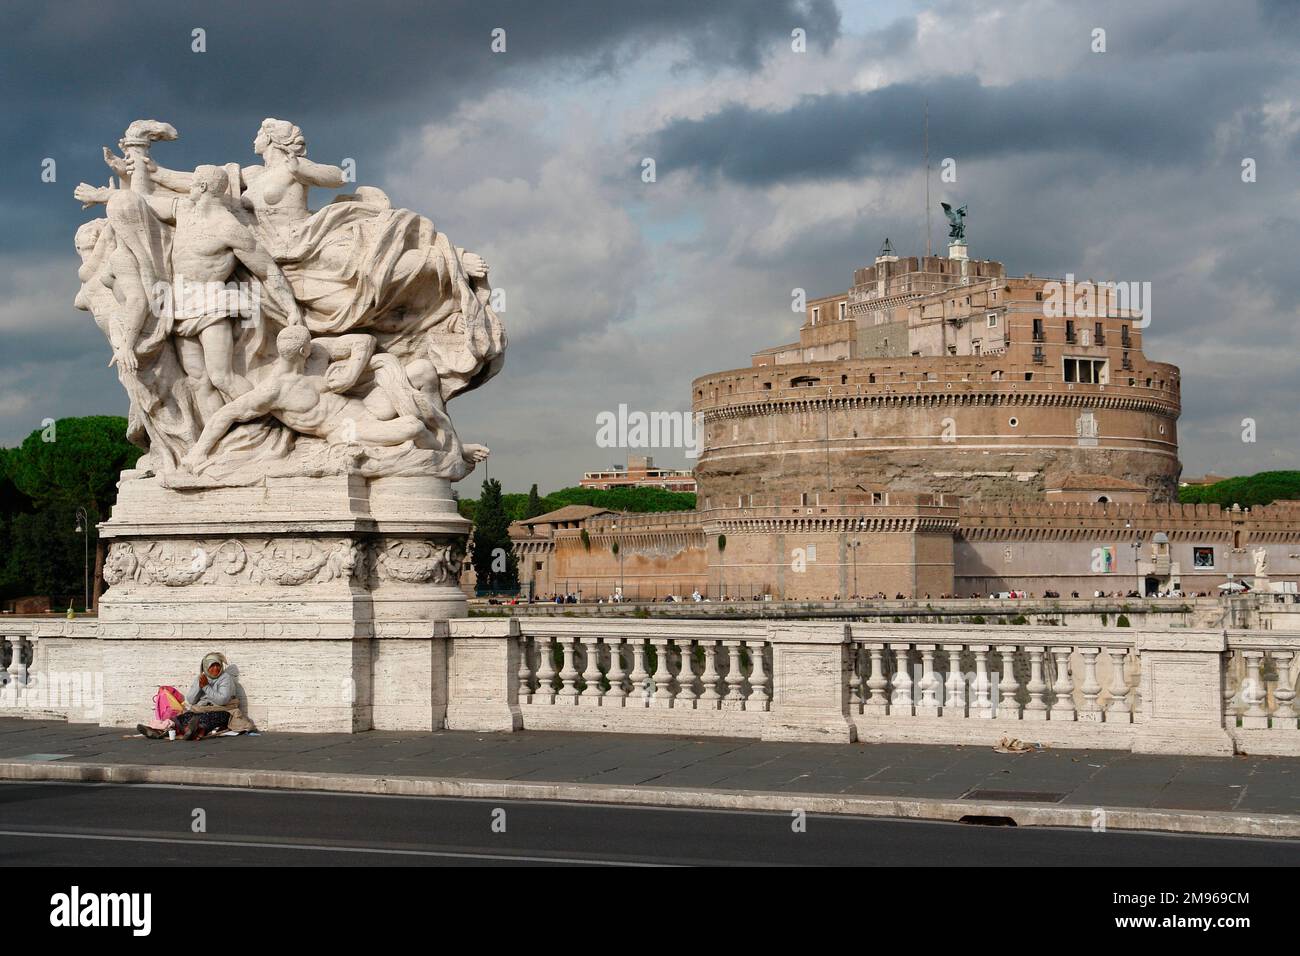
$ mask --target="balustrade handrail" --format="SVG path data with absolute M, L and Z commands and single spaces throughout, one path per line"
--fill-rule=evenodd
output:
M 1224 633 L 1228 649 L 1293 649 L 1300 650 L 1300 631 L 1244 629 L 1225 629 Z
M 1124 628 L 1085 628 L 1050 626 L 990 624 L 949 624 L 854 622 L 849 625 L 854 642 L 915 643 L 956 644 L 1053 645 L 1132 647 L 1137 643 L 1138 632 L 1124 633 Z M 1180 629 L 1173 633 L 1222 633 L 1216 629 L 1194 632 L 1189 629 Z

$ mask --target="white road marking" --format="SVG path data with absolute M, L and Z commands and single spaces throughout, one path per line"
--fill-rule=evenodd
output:
M 205 840 L 177 838 L 148 837 L 30 831 L 0 830 L 0 836 L 51 839 L 92 840 L 112 842 L 177 844 L 181 845 L 294 850 L 430 857 L 511 862 L 526 862 L 630 867 L 667 865 L 590 859 L 444 851 L 395 849 L 229 840 Z

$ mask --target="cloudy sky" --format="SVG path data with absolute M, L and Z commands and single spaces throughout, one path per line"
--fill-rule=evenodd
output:
M 596 446 L 596 414 L 623 405 L 646 411 L 688 409 L 692 377 L 748 364 L 750 352 L 796 338 L 790 291 L 841 292 L 888 235 L 904 255 L 923 248 L 922 107 L 928 99 L 932 158 L 955 158 L 958 182 L 934 186 L 935 197 L 968 203 L 971 254 L 1005 261 L 1010 272 L 1151 281 L 1154 299 L 1146 353 L 1183 367 L 1182 457 L 1185 475 L 1300 467 L 1295 427 L 1300 276 L 1300 4 L 1277 2 L 942 0 L 936 2 L 785 0 L 341 3 L 7 3 L 0 15 L 0 77 L 5 91 L 0 246 L 0 444 L 14 444 L 48 417 L 126 411 L 102 336 L 72 304 L 77 288 L 73 230 L 89 217 L 70 196 L 78 181 L 105 182 L 100 146 L 115 144 L 130 120 L 153 117 L 176 125 L 181 138 L 153 150 L 165 166 L 254 161 L 250 143 L 263 116 L 289 119 L 303 127 L 312 159 L 335 164 L 354 159 L 359 183 L 373 183 L 491 262 L 493 284 L 505 289 L 510 347 L 502 375 L 451 406 L 463 437 L 491 446 L 490 473 L 512 490 L 575 484 L 582 471 L 609 466 L 623 453 Z M 1242 418 L 1257 421 L 1257 442 L 1242 443 Z M 659 463 L 684 464 L 681 451 L 655 451 Z M 1242 182 L 1244 158 L 1254 159 L 1258 181 Z M 206 30 L 206 53 L 191 49 L 194 29 Z M 642 181 L 643 159 L 655 159 L 656 182 Z M 493 30 L 505 30 L 506 52 L 492 52 Z M 805 31 L 806 51 L 792 50 L 793 30 Z M 1093 52 L 1095 29 L 1105 30 L 1105 52 Z M 51 158 L 56 181 L 41 180 Z

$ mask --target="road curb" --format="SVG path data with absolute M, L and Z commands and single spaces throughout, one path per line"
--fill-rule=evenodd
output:
M 812 813 L 954 822 L 1014 822 L 1017 826 L 1092 827 L 1102 818 L 1107 830 L 1136 830 L 1300 840 L 1300 816 L 1124 807 L 1087 807 L 1034 803 L 897 798 L 849 795 L 567 783 L 558 783 L 235 769 L 215 769 L 149 765 L 34 762 L 0 761 L 0 779 L 8 781 L 186 785 L 376 795 L 577 802 L 610 805 Z

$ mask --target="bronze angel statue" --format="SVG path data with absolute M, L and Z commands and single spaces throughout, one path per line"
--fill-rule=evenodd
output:
M 965 238 L 965 218 L 967 214 L 967 205 L 956 208 L 945 202 L 940 203 L 949 222 L 949 239 L 954 242 L 963 242 Z

